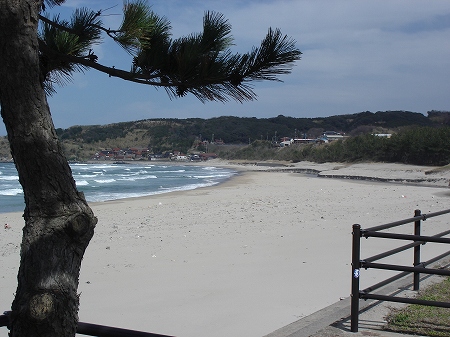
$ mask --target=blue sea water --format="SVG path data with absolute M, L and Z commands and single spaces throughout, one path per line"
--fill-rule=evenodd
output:
M 88 202 L 97 202 L 165 193 L 173 191 L 189 190 L 201 187 L 211 186 L 224 181 L 236 174 L 234 170 L 209 166 L 200 166 L 185 164 L 149 163 L 139 164 L 115 164 L 111 163 L 85 164 L 71 164 L 72 173 L 79 190 L 83 191 Z M 23 192 L 18 180 L 18 175 L 13 163 L 0 163 L 0 213 L 9 212 L 24 211 L 24 199 Z

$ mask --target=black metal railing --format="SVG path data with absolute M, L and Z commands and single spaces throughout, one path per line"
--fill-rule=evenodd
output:
M 426 268 L 426 266 L 438 261 L 450 254 L 450 250 L 425 262 L 421 262 L 421 246 L 428 242 L 450 244 L 450 238 L 443 238 L 450 233 L 450 229 L 432 236 L 423 236 L 420 234 L 421 230 L 421 222 L 430 218 L 450 213 L 450 209 L 446 210 L 422 215 L 420 210 L 414 211 L 414 217 L 366 229 L 362 229 L 359 224 L 353 225 L 352 238 L 352 274 L 351 297 L 351 332 L 358 332 L 359 310 L 359 299 L 370 299 L 411 304 L 416 304 L 450 308 L 450 303 L 434 301 L 428 301 L 411 298 L 373 294 L 370 293 L 412 273 L 413 275 L 413 289 L 417 291 L 420 286 L 420 274 L 424 274 L 445 275 L 450 276 L 450 270 L 440 269 Z M 360 257 L 361 239 L 372 237 L 412 241 L 411 243 L 402 246 L 364 259 Z M 359 290 L 360 284 L 360 270 L 370 268 L 375 269 L 399 271 L 402 272 L 363 290 Z M 374 262 L 409 249 L 413 249 L 413 266 L 407 266 L 378 263 Z M 400 226 L 409 223 L 414 223 L 414 234 L 412 235 L 381 232 L 383 230 Z
M 77 330 L 77 334 L 81 334 L 85 335 L 101 337 L 174 337 L 172 336 L 166 335 L 139 331 L 120 328 L 113 327 L 94 324 L 81 322 L 78 322 Z M 0 327 L 7 327 L 9 324 L 9 317 L 10 312 L 6 312 L 2 315 L 0 315 Z

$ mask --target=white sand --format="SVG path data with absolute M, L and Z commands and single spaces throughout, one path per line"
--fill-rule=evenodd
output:
M 433 187 L 426 186 L 320 178 L 297 173 L 265 172 L 267 166 L 239 166 L 242 171 L 238 176 L 218 186 L 143 198 L 93 204 L 93 209 L 99 219 L 96 232 L 83 261 L 79 290 L 81 294 L 80 321 L 185 337 L 204 336 L 262 336 L 350 295 L 351 225 L 358 222 L 365 228 L 380 224 L 411 217 L 415 208 L 428 213 L 450 208 L 448 182 L 448 172 L 433 175 Z M 0 278 L 0 311 L 8 310 L 15 290 L 23 219 L 16 213 L 0 214 L 0 263 L 2 270 Z M 348 175 L 391 177 L 420 180 L 430 168 L 388 164 L 361 164 L 355 165 L 299 163 L 294 168 L 309 168 Z M 428 220 L 424 232 L 436 233 L 448 229 L 449 215 Z M 385 273 L 377 276 L 368 272 L 361 277 L 362 286 L 367 286 L 381 280 Z M 369 239 L 363 254 L 372 254 L 377 246 L 387 247 L 391 244 Z M 429 244 L 424 247 L 424 259 L 439 250 Z M 1 328 L 0 336 L 7 336 L 5 328 Z M 2 224 L 8 224 L 10 228 L 4 229 Z M 216 160 L 217 165 L 227 164 Z

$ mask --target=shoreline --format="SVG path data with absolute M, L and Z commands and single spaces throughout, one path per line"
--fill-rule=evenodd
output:
M 333 174 L 389 178 L 421 179 L 429 168 L 390 164 L 361 164 L 347 165 L 332 163 L 325 164 L 305 163 L 284 169 L 279 167 L 208 161 L 203 164 L 210 166 L 231 165 L 239 173 L 220 184 L 191 190 L 90 204 L 99 220 L 94 237 L 86 251 L 80 275 L 80 321 L 171 335 L 190 336 L 262 336 L 349 296 L 350 291 L 351 227 L 355 222 L 367 227 L 410 217 L 416 207 L 427 213 L 448 208 L 449 195 L 442 182 L 449 177 L 447 171 L 436 176 L 441 184 L 432 185 L 380 182 L 345 179 L 321 179 L 305 174 L 285 172 L 289 169 L 320 169 L 323 174 Z M 11 226 L 0 235 L 0 262 L 4 271 L 0 281 L 2 310 L 8 310 L 15 291 L 23 220 L 20 213 L 1 213 L 2 221 Z M 434 231 L 448 229 L 448 221 L 430 220 Z M 368 240 L 367 250 L 371 252 L 388 244 Z M 369 272 L 363 283 L 372 284 L 386 274 L 374 275 Z M 0 335 L 6 337 L 7 329 L 2 329 Z M 426 221 L 423 231 L 427 233 Z
M 436 167 L 399 164 L 373 163 L 353 164 L 329 163 L 320 164 L 308 162 L 302 162 L 297 164 L 272 162 L 260 163 L 262 162 L 225 161 L 216 159 L 204 162 L 189 162 L 190 165 L 201 166 L 210 166 L 228 168 L 234 169 L 237 173 L 229 178 L 215 185 L 201 187 L 191 190 L 170 191 L 168 192 L 144 196 L 88 203 L 93 206 L 108 203 L 122 202 L 157 197 L 168 194 L 175 196 L 190 191 L 211 188 L 219 188 L 224 185 L 230 183 L 235 185 L 240 183 L 234 179 L 247 172 L 261 172 L 293 174 L 298 174 L 308 176 L 312 178 L 337 179 L 350 182 L 369 183 L 383 183 L 397 185 L 404 185 L 441 188 L 446 189 L 450 188 L 450 170 L 442 172 L 433 176 L 426 173 L 432 170 Z M 361 166 L 368 166 L 364 171 L 369 170 L 372 174 L 366 175 L 362 173 Z M 376 169 L 388 166 L 387 173 L 382 174 Z M 408 178 L 398 178 L 399 174 L 410 177 Z M 358 165 L 360 168 L 352 168 L 352 165 Z M 348 170 L 349 167 L 352 169 L 349 175 Z M 345 170 L 347 174 L 340 174 Z M 394 177 L 387 177 L 390 173 Z M 448 194 L 450 197 L 450 190 Z
M 194 188 L 199 189 L 211 187 L 219 187 L 230 179 L 232 180 L 242 172 L 272 172 L 295 173 L 314 176 L 318 178 L 339 179 L 348 181 L 371 182 L 428 187 L 450 188 L 450 168 L 442 169 L 441 167 L 412 165 L 393 163 L 358 163 L 354 164 L 342 163 L 325 163 L 301 162 L 297 163 L 274 161 L 254 161 L 232 160 L 213 159 L 202 162 L 176 162 L 172 161 L 164 162 L 164 165 L 177 165 L 210 166 L 226 168 L 235 170 L 237 173 L 226 180 L 217 184 L 209 186 Z M 95 202 L 89 202 L 89 205 L 118 202 L 143 198 L 156 197 L 169 193 L 183 193 L 190 190 L 179 190 L 152 194 L 144 196 L 117 199 Z M 129 165 L 136 165 L 151 164 L 151 161 L 145 162 L 130 162 Z M 102 162 L 92 161 L 85 164 L 108 164 L 108 162 Z M 15 213 L 20 213 L 23 211 L 16 211 L 12 212 L 0 212 L 0 214 Z M 163 160 L 157 163 L 162 164 Z
M 256 162 L 235 160 L 236 161 L 228 161 L 220 159 L 215 159 L 204 163 L 219 167 L 233 168 L 239 171 L 255 171 L 282 172 L 306 174 L 316 175 L 320 178 L 328 178 L 380 182 L 417 185 L 431 187 L 441 187 L 445 188 L 450 187 L 450 166 L 441 167 L 413 165 L 394 163 L 367 162 L 361 163 L 316 163 L 303 161 L 297 163 L 264 161 L 266 162 L 254 161 Z

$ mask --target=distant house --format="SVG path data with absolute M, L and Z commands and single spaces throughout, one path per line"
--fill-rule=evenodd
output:
M 217 158 L 217 154 L 213 153 L 201 153 L 200 155 L 199 153 L 200 158 L 204 161 L 211 159 L 213 159 Z
M 175 150 L 170 157 L 171 160 L 180 161 L 187 161 L 188 159 L 188 157 L 183 153 L 181 151 Z
M 329 143 L 329 141 L 327 137 L 327 136 L 324 135 L 324 136 L 317 138 L 315 141 L 320 144 L 327 143 Z
M 323 134 L 322 138 L 324 138 L 328 140 L 329 141 L 339 140 L 344 138 L 344 135 L 341 133 L 334 131 L 327 131 Z
M 114 154 L 112 150 L 105 149 L 98 152 L 94 155 L 93 159 L 98 160 L 110 160 L 114 159 Z
M 93 159 L 98 160 L 120 160 L 118 161 L 127 160 L 140 160 L 147 159 L 149 155 L 149 150 L 146 148 L 142 148 L 132 147 L 134 148 L 121 149 L 119 148 L 105 149 L 98 152 L 93 156 Z
M 279 143 L 280 148 L 281 147 L 285 147 L 289 146 L 293 143 L 293 139 L 288 139 L 290 140 L 284 140 Z
M 298 144 L 302 144 L 315 143 L 316 141 L 316 139 L 308 138 L 295 138 L 294 140 L 293 138 L 293 143 Z
M 194 154 L 192 155 L 191 155 L 189 159 L 191 160 L 189 161 L 201 161 L 202 159 L 199 155 L 195 154 Z

